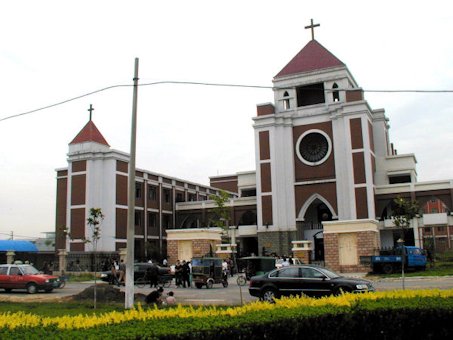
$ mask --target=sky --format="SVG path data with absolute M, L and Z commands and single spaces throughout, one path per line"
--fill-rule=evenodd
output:
M 294 0 L 164 1 L 48 1 L 17 1 L 0 3 L 0 239 L 8 238 L 12 231 L 15 238 L 36 237 L 55 229 L 56 169 L 67 166 L 68 145 L 89 120 L 88 107 L 94 105 L 93 121 L 114 150 L 129 152 L 132 108 L 132 87 L 121 87 L 103 91 L 29 114 L 5 120 L 1 119 L 58 103 L 114 85 L 132 85 L 135 58 L 139 58 L 139 84 L 163 81 L 181 81 L 272 86 L 272 79 L 311 39 L 310 31 L 304 29 L 312 19 L 321 25 L 315 31 L 315 38 L 346 65 L 363 90 L 453 90 L 453 3 L 449 1 L 309 1 Z M 138 94 L 137 167 L 202 184 L 209 184 L 209 177 L 255 169 L 253 118 L 256 114 L 256 105 L 273 101 L 272 89 L 259 89 L 167 84 L 139 87 Z M 452 135 L 453 111 L 453 93 L 364 93 L 372 109 L 384 108 L 390 121 L 390 137 L 399 154 L 414 153 L 417 159 L 418 181 L 429 181 L 453 178 Z

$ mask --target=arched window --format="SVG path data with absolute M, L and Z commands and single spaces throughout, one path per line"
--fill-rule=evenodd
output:
M 339 91 L 337 90 L 338 88 L 338 86 L 335 82 L 332 87 L 333 91 L 332 93 L 333 95 L 333 100 L 334 102 L 338 102 L 340 100 Z
M 289 95 L 287 91 L 285 91 L 283 95 L 283 109 L 286 110 L 290 109 L 290 104 Z

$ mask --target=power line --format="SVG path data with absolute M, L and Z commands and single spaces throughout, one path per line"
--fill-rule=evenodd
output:
M 279 87 L 255 85 L 240 84 L 222 83 L 197 82 L 189 81 L 157 81 L 146 83 L 138 84 L 138 86 L 147 86 L 168 84 L 179 85 L 194 85 L 205 86 L 228 87 L 244 88 L 267 89 L 277 90 L 288 89 L 294 89 L 294 87 Z M 134 84 L 118 84 L 102 88 L 91 92 L 90 92 L 65 100 L 39 108 L 24 112 L 0 118 L 0 122 L 10 119 L 16 118 L 37 112 L 51 108 L 95 94 L 116 88 L 127 87 L 132 87 Z M 453 93 L 453 90 L 367 90 L 359 88 L 346 89 L 336 88 L 334 89 L 324 89 L 323 91 L 331 92 L 336 91 L 355 91 L 360 90 L 367 93 Z M 311 90 L 321 90 L 318 88 L 314 88 Z M 304 90 L 310 90 L 310 88 L 304 88 Z

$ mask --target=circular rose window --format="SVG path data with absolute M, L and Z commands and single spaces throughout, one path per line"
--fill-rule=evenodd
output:
M 322 163 L 329 157 L 331 150 L 331 144 L 330 139 L 328 135 L 322 131 L 318 130 L 313 130 L 305 132 L 298 140 L 296 147 L 296 151 L 299 158 L 302 162 L 308 165 L 314 166 Z

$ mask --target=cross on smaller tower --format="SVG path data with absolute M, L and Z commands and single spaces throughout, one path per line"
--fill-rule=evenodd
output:
M 319 24 L 315 24 L 313 23 L 313 19 L 311 19 L 311 25 L 305 26 L 305 29 L 311 29 L 312 39 L 313 41 L 314 39 L 314 29 L 315 27 L 319 27 L 321 25 Z
M 92 119 L 92 111 L 94 111 L 94 107 L 93 109 L 92 104 L 90 104 L 90 108 L 88 110 L 90 113 L 89 117 L 89 121 L 93 120 Z

